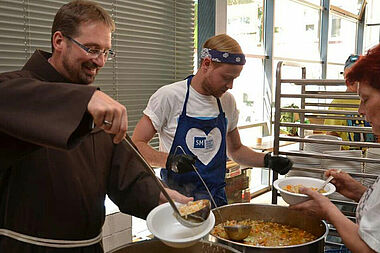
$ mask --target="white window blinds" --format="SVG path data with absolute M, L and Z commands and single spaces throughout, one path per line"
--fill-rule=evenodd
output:
M 113 35 L 113 48 L 117 54 L 115 59 L 106 63 L 105 67 L 100 72 L 96 79 L 95 85 L 100 86 L 102 90 L 126 106 L 128 111 L 129 129 L 128 133 L 131 135 L 134 128 L 140 118 L 150 96 L 161 86 L 184 78 L 193 72 L 194 32 L 194 0 L 176 0 L 141 0 L 137 1 L 121 0 L 113 1 L 98 1 L 112 16 L 116 24 L 116 31 Z M 51 25 L 56 11 L 65 3 L 70 1 L 48 0 L 16 0 L 8 1 L 0 0 L 0 73 L 20 69 L 35 50 L 40 49 L 51 52 L 50 41 Z

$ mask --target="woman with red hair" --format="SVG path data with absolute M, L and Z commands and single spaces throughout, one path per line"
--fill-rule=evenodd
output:
M 344 172 L 339 173 L 333 169 L 325 172 L 326 176 L 335 176 L 331 183 L 335 184 L 337 191 L 343 195 L 358 202 L 356 213 L 356 224 L 350 220 L 326 197 L 318 193 L 307 188 L 302 188 L 300 192 L 308 195 L 311 200 L 289 207 L 292 209 L 300 210 L 313 215 L 317 215 L 323 219 L 327 220 L 334 225 L 347 248 L 354 252 L 380 252 L 380 185 L 379 176 L 373 185 L 367 188 Z M 346 81 L 347 85 L 358 93 L 360 97 L 359 113 L 365 116 L 366 120 L 372 125 L 373 134 L 380 135 L 380 43 L 359 59 L 349 71 L 346 76 Z

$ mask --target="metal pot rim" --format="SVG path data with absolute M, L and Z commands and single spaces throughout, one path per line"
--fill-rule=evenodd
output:
M 136 246 L 142 244 L 147 244 L 164 243 L 157 238 L 153 238 L 153 239 L 134 242 L 129 243 L 118 247 L 110 251 L 109 253 L 115 253 L 120 250 L 130 247 Z M 203 239 L 202 239 L 197 242 L 198 245 L 198 243 L 211 245 L 216 247 L 221 248 L 226 251 L 233 253 L 241 253 L 240 251 L 230 246 L 217 242 L 213 242 Z
M 321 239 L 326 238 L 329 232 L 329 229 L 327 224 L 324 220 L 320 220 L 322 226 L 323 224 L 325 228 L 325 233 L 321 236 L 314 240 L 306 243 L 293 245 L 285 246 L 279 246 L 275 247 L 267 246 L 260 246 L 250 245 L 230 240 L 219 237 L 220 236 L 215 236 L 210 233 L 209 235 L 212 237 L 216 238 L 227 243 L 231 243 L 237 245 L 252 248 L 273 249 L 282 249 L 300 247 L 309 245 L 321 240 Z M 236 203 L 232 204 L 226 205 L 212 209 L 213 210 L 222 209 L 231 206 L 237 206 L 250 205 L 266 207 L 267 206 L 274 206 L 277 208 L 287 208 L 286 206 L 282 206 L 273 204 L 264 204 L 244 203 Z

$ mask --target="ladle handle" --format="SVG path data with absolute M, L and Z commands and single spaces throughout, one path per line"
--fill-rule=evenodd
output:
M 140 160 L 144 165 L 144 167 L 149 174 L 153 177 L 156 183 L 161 190 L 164 195 L 167 199 L 169 203 L 175 212 L 179 215 L 180 215 L 180 213 L 177 207 L 172 199 L 169 195 L 167 191 L 165 190 L 164 186 L 161 181 L 157 178 L 153 169 L 149 164 L 143 157 L 140 153 L 134 146 L 127 138 L 124 138 L 124 140 L 132 149 L 139 158 Z

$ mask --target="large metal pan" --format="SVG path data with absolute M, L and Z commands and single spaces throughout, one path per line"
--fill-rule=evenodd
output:
M 221 218 L 218 212 L 222 215 L 223 220 L 239 220 L 248 219 L 270 221 L 293 226 L 303 229 L 317 236 L 317 239 L 311 242 L 292 246 L 272 247 L 252 246 L 210 235 L 209 240 L 225 244 L 234 248 L 242 252 L 246 252 L 283 253 L 315 253 L 324 252 L 325 240 L 328 233 L 328 228 L 326 223 L 318 219 L 318 218 L 306 215 L 297 211 L 291 210 L 284 206 L 246 203 L 239 203 L 224 206 L 214 209 L 213 210 L 216 220 L 215 224 L 222 223 Z
M 204 241 L 202 240 L 190 247 L 184 248 L 172 248 L 166 245 L 157 239 L 152 239 L 154 240 L 149 240 L 132 243 L 126 245 L 117 249 L 113 250 L 112 253 L 139 253 L 143 252 L 150 253 L 206 253 L 210 252 L 215 253 L 240 253 L 240 252 L 232 248 L 225 245 L 213 242 Z

